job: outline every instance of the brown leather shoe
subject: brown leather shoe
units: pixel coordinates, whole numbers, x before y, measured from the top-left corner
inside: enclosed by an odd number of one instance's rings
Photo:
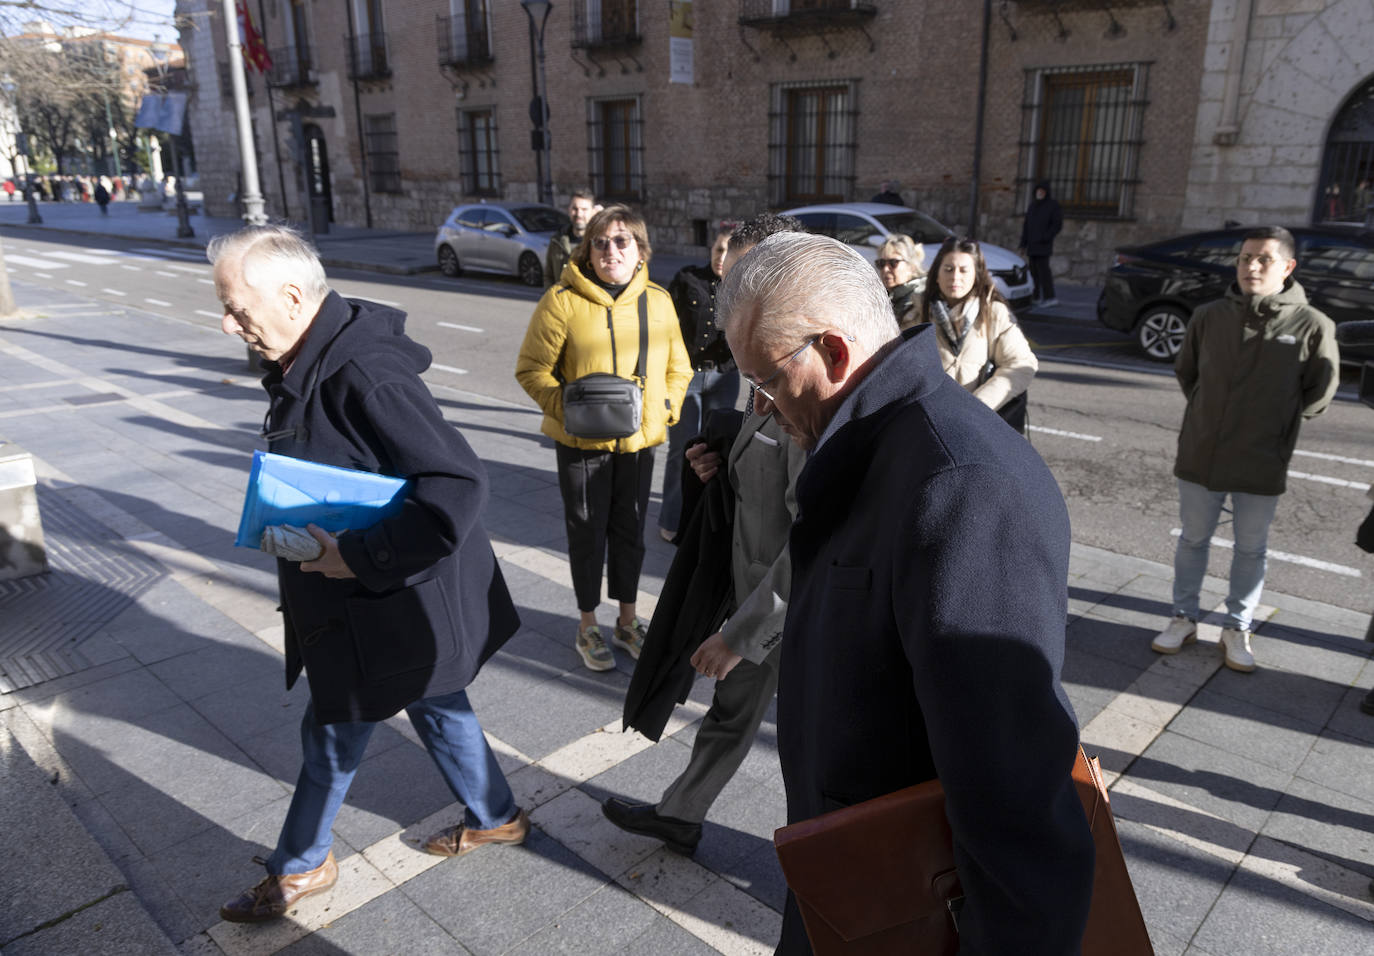
[[[531,826],[525,810],[520,809],[512,820],[501,826],[486,830],[473,830],[460,824],[443,830],[429,837],[423,844],[424,851],[430,854],[447,857],[459,857],[486,844],[498,844],[517,845],[524,842]]]
[[[318,867],[302,874],[269,875],[256,885],[220,907],[220,917],[227,921],[239,923],[258,923],[281,917],[298,902],[308,896],[329,889],[337,882],[338,868],[331,850],[325,861]],[[265,863],[261,858],[255,857],[254,862]]]

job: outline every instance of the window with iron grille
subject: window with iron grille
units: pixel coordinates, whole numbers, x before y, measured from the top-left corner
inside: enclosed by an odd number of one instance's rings
[[[774,84],[771,91],[769,158],[770,196],[775,204],[845,201],[851,194],[854,182],[857,83],[853,81]]]
[[[588,133],[589,167],[592,189],[599,198],[632,200],[643,198],[643,156],[641,111],[639,97],[588,100]]]
[[[613,46],[640,42],[638,10],[638,0],[573,0],[573,47]]]
[[[1349,97],[1335,118],[1328,134],[1323,160],[1322,175],[1314,217],[1316,222],[1366,222],[1374,213],[1374,80],[1370,80]]]
[[[497,130],[494,110],[490,108],[480,109],[459,109],[458,117],[460,167],[464,193],[468,195],[499,196],[501,187],[497,141]]]
[[[364,135],[369,179],[371,190],[377,193],[396,193],[401,191],[401,183],[395,113],[387,114],[370,114],[364,116]]]
[[[1018,181],[1019,208],[1027,207],[1034,184],[1045,180],[1066,214],[1090,217],[1123,218],[1132,216],[1142,134],[1148,63],[1027,70],[1023,100],[1023,117]]]

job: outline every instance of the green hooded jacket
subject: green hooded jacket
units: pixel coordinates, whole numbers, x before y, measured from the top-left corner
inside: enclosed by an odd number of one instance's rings
[[[1287,470],[1302,419],[1315,417],[1328,407],[1339,384],[1339,357],[1333,321],[1309,304],[1300,284],[1290,278],[1279,293],[1263,297],[1244,294],[1233,283],[1224,297],[1198,308],[1190,323],[1174,370],[1187,400],[1174,471],[1175,476],[1215,491],[1276,495],[1285,492]]]

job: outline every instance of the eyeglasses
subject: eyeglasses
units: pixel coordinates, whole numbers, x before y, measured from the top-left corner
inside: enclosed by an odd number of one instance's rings
[[[748,405],[751,410],[754,404],[754,392],[761,394],[771,403],[775,403],[776,399],[765,388],[778,378],[799,356],[820,339],[821,335],[816,335],[809,338],[778,367],[775,372],[762,382],[756,382],[745,376],[745,381],[751,390],[748,399]]]
[[[1252,263],[1256,263],[1260,266],[1262,270],[1266,270],[1279,260],[1274,257],[1267,254],[1256,255],[1247,253],[1240,253],[1237,257],[1237,264],[1242,269],[1248,268]]]
[[[877,269],[881,270],[885,268],[890,268],[895,269],[899,264],[904,264],[907,260],[899,258],[879,258],[874,261]]]
[[[633,236],[622,233],[607,237],[599,237],[592,240],[592,245],[598,251],[605,252],[613,243],[618,250],[624,250],[635,241]]]

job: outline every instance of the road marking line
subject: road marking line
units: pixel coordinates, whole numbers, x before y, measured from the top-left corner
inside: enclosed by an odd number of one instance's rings
[[[1350,577],[1361,578],[1363,574],[1359,569],[1272,549],[1266,551],[1267,557],[1274,559]],[[1214,536],[1210,539],[1212,545],[1228,549],[1234,549],[1234,542]],[[1177,537],[1181,536],[1181,529],[1175,528],[1170,531],[1171,536]]]
[[[35,273],[34,276],[42,278],[47,279],[51,279],[54,277],[50,274],[46,273]]]
[[[206,261],[203,253],[191,253],[173,249],[145,248],[133,248],[132,252],[148,254],[158,258],[170,257],[202,262]]]
[[[1122,341],[1103,341],[1074,343],[1047,345],[1038,344],[1027,341],[1035,352],[1076,348],[1109,347],[1119,346],[1123,344]]]
[[[47,253],[53,257],[87,264],[108,265],[117,264],[110,256],[114,254],[96,255],[64,251]]]
[[[1343,487],[1347,487],[1362,491],[1368,491],[1372,485],[1367,483],[1342,479],[1326,476],[1316,475],[1290,470],[1287,476]]]
[[[430,366],[432,369],[449,372],[454,374],[463,375],[468,374],[467,370],[445,365],[435,363]]]
[[[348,298],[364,300],[383,305],[395,308],[403,308],[402,303],[390,300],[373,297],[365,294],[350,292],[343,290],[337,290],[342,295]]]
[[[111,288],[103,288],[101,291],[105,293],[123,297],[128,294],[123,291]]]
[[[121,265],[122,269],[130,271],[135,271],[140,272],[144,270],[138,266],[127,265]]]
[[[211,279],[201,278],[197,282],[213,286],[215,282]]]
[[[162,307],[171,307],[172,303],[161,300],[152,298],[145,298],[144,301],[151,304]]]
[[[441,321],[437,323],[439,326],[449,328],[477,333],[483,333],[484,329],[448,322]]]
[[[169,265],[169,269],[179,272],[188,273],[198,275],[204,275],[208,266],[204,267],[200,267],[178,264]]]
[[[32,268],[55,269],[70,268],[69,263],[21,255],[10,254],[6,256],[7,262]]]
[[[1322,460],[1332,461],[1368,467],[1374,467],[1374,461],[1347,457],[1333,454],[1313,452],[1300,450],[1295,450],[1293,455],[1315,458]]]
[[[223,317],[221,314],[199,309],[194,310],[194,314],[216,319],[222,319]]]
[[[1029,429],[1032,431],[1093,442],[1100,442],[1103,437],[1090,435],[1033,425],[1028,425]]]
[[[160,276],[174,278],[180,278],[176,273],[167,271],[159,270],[155,270],[155,274]]]
[[[87,286],[87,282],[76,280],[68,279],[64,282],[80,287],[84,287]]]

